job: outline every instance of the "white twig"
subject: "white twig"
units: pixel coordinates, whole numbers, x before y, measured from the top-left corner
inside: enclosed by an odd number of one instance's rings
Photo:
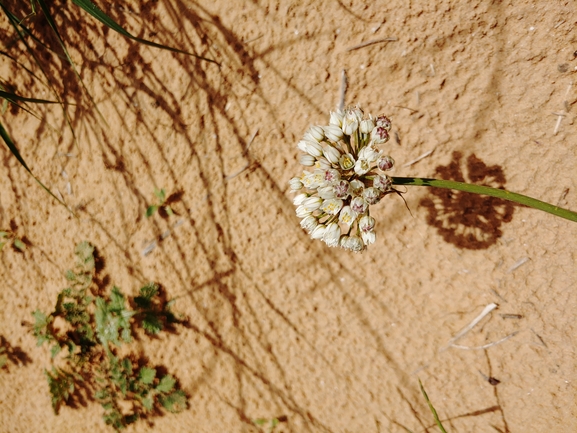
[[[367,41],[349,48],[346,51],[348,52],[369,46],[374,44],[393,41],[397,41],[399,39],[395,37],[386,37],[388,38],[383,38]]]
[[[508,269],[507,273],[511,273],[512,272],[527,262],[529,259],[528,257],[524,257],[519,260]]]
[[[499,340],[482,346],[470,347],[452,344],[449,346],[451,347],[459,349],[468,350],[483,350],[497,345],[500,344],[516,335],[520,331],[516,331]]]
[[[403,167],[408,167],[425,158],[433,153],[434,149],[431,150],[426,152],[415,159],[403,165]]]
[[[499,305],[492,303],[485,307],[483,311],[469,324],[462,329],[458,334],[451,338],[445,347],[440,350],[443,351],[447,349],[448,347],[453,346],[453,343],[460,339],[474,327],[480,321],[493,310]]]
[[[340,111],[344,110],[344,106],[345,102],[347,88],[348,84],[347,81],[346,69],[342,69],[341,79],[340,96],[339,104],[338,108]]]

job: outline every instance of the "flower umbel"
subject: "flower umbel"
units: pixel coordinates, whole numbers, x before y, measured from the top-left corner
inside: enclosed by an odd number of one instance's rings
[[[312,172],[303,172],[302,176],[291,179],[289,183],[292,191],[299,192],[293,203],[297,206],[297,217],[302,218],[301,226],[310,233],[312,238],[321,240],[331,247],[340,246],[347,250],[357,252],[362,251],[370,244],[375,242],[375,220],[369,215],[370,206],[378,203],[384,196],[398,191],[393,189],[391,178],[383,173],[393,168],[394,160],[385,154],[377,146],[388,142],[391,123],[387,117],[382,115],[375,118],[368,116],[358,107],[350,107],[344,110],[330,113],[329,124],[324,126],[311,126],[297,146],[304,154],[299,158],[302,165],[313,168]]]

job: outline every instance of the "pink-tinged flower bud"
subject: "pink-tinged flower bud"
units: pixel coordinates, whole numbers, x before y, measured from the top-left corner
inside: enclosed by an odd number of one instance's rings
[[[334,125],[330,124],[332,125],[326,126],[324,128],[324,132],[327,139],[332,142],[337,142],[343,138],[343,131],[340,126]]]
[[[341,152],[334,147],[329,145],[328,145],[323,149],[323,153],[326,159],[332,164],[338,164],[340,156],[341,156]]]
[[[353,156],[349,153],[346,153],[340,157],[339,162],[341,168],[346,171],[347,170],[351,170],[355,165],[355,160]]]
[[[307,154],[305,155],[301,155],[300,160],[300,164],[304,165],[305,166],[314,166],[316,161],[315,157]]]
[[[391,129],[391,121],[386,116],[382,115],[376,118],[376,125],[377,127],[381,127],[388,131]]]
[[[373,180],[373,186],[378,189],[383,193],[391,190],[392,186],[392,181],[389,176],[385,175],[377,175]]]
[[[305,135],[307,135],[307,134],[312,138],[318,142],[321,142],[324,138],[324,132],[322,127],[318,126],[311,126]]]
[[[337,112],[330,112],[330,118],[329,125],[333,125],[338,127],[340,129],[343,121],[344,115],[343,111],[339,110],[335,111]]]
[[[306,230],[309,234],[310,233],[318,226],[318,220],[314,216],[310,215],[301,220],[300,224],[302,228]]]
[[[366,210],[368,207],[368,203],[361,197],[356,197],[351,200],[351,209],[358,214],[363,214]]]
[[[368,134],[372,131],[375,126],[373,119],[365,119],[360,122],[359,129],[359,131],[364,134]]]
[[[326,226],[323,224],[318,224],[314,229],[311,234],[311,238],[314,239],[322,239],[326,230]]]
[[[350,192],[350,184],[348,181],[344,180],[340,180],[340,181],[334,184],[333,188],[335,197],[341,199],[345,199],[349,196]]]
[[[329,183],[331,184],[339,181],[340,179],[340,174],[338,170],[334,169],[328,169],[324,171],[324,180]]]
[[[339,245],[339,241],[341,233],[341,230],[338,224],[333,222],[328,224],[325,231],[323,235],[323,241],[330,247],[336,247]]]
[[[299,190],[303,188],[303,184],[300,178],[296,177],[295,177],[289,180],[290,189],[294,191]]]
[[[372,130],[371,135],[371,139],[374,144],[381,144],[385,143],[389,140],[389,136],[388,131],[383,127],[377,126]]]
[[[394,161],[392,157],[388,156],[383,156],[377,160],[377,166],[380,170],[385,171],[392,169],[394,165]]]
[[[365,232],[369,232],[373,230],[375,225],[375,219],[368,215],[365,215],[360,218],[358,225],[359,223],[359,228],[363,233]]]
[[[355,173],[359,175],[362,175],[366,173],[371,170],[371,165],[369,161],[365,159],[358,159],[355,164],[354,169]]]
[[[382,196],[382,192],[376,188],[372,187],[368,187],[370,188],[366,188],[363,192],[363,197],[366,202],[370,205],[373,205],[377,203],[381,200]]]
[[[320,206],[320,210],[321,210],[330,215],[336,215],[339,213],[343,206],[343,200],[337,199],[328,199],[323,201],[322,205]]]

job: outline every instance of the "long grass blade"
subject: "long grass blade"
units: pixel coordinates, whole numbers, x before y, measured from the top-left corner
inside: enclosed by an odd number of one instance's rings
[[[142,44],[179,53],[192,56],[199,59],[219,65],[216,61],[196,54],[160,44],[137,37],[128,32],[100,9],[90,0],[72,0],[72,2],[110,28],[115,31]]]
[[[419,383],[421,391],[427,402],[432,413],[436,423],[442,433],[447,433],[442,424],[434,407],[430,401],[428,396],[419,378]]]
[[[71,66],[73,71],[80,83],[89,98],[104,124],[108,125],[104,117],[98,108],[96,103],[82,80],[74,62],[69,54],[67,49],[50,12],[45,0],[36,0],[43,12],[52,30],[56,36],[65,54],[67,59]]]
[[[10,101],[10,102],[19,101],[36,103],[53,104],[58,104],[62,103],[58,101],[53,101],[41,99],[23,97],[11,92],[0,90],[0,98],[4,98]]]
[[[8,133],[0,121],[0,135],[11,152],[17,159],[20,163],[29,173],[40,185],[40,186],[62,205],[69,210],[65,203],[53,194],[51,190],[44,185],[32,172],[22,157],[16,146]]]

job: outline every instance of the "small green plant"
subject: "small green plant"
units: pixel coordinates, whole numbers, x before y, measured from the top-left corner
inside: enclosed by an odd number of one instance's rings
[[[419,378],[419,383],[421,391],[424,397],[427,402],[430,409],[433,415],[435,421],[438,427],[442,433],[447,433],[442,424],[438,416],[437,412],[429,399],[429,398]]]
[[[175,213],[167,202],[166,193],[164,188],[159,190],[155,188],[154,193],[158,200],[158,204],[149,206],[147,209],[145,214],[147,218],[153,215],[156,211],[161,210],[168,216],[171,216]]]
[[[139,327],[149,334],[157,334],[168,326],[182,322],[169,310],[170,302],[160,301],[158,284],[150,283],[141,288],[139,295],[128,301],[119,288],[114,287],[108,297],[97,296],[92,292],[95,268],[94,247],[86,241],[76,246],[77,266],[65,274],[71,285],[58,295],[54,311],[47,315],[39,311],[33,313],[35,320],[33,331],[39,346],[47,343],[51,346],[52,364],[50,371],[45,370],[54,410],[57,414],[60,408],[78,395],[91,393],[93,398],[101,404],[104,410],[103,420],[118,431],[139,419],[155,413],[161,407],[170,412],[176,413],[186,409],[187,395],[178,388],[176,379],[169,375],[160,376],[155,368],[140,364],[135,356],[119,357],[116,352],[121,345],[131,342],[135,330]],[[127,304],[134,305],[132,310]]]
[[[26,246],[24,242],[19,238],[15,236],[12,232],[8,231],[0,231],[0,252],[6,244],[11,243],[13,247],[14,247],[22,252],[26,250]]]
[[[277,418],[268,419],[264,418],[260,418],[252,421],[258,427],[264,430],[268,433],[273,433],[275,429],[281,421]]]

